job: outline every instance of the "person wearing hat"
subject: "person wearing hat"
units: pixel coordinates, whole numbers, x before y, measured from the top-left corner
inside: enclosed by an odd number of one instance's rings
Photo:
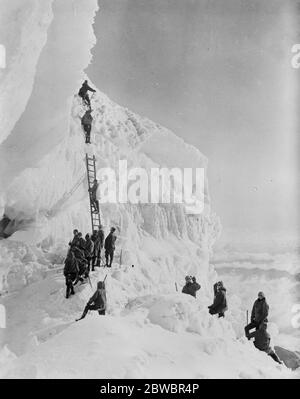
[[[267,331],[267,323],[263,321],[260,325],[259,329],[253,332],[248,335],[248,339],[254,338],[254,346],[258,349],[265,352],[270,356],[274,359],[273,360],[281,364],[283,364],[282,363],[279,358],[275,352],[270,346],[271,337]]]
[[[182,290],[182,293],[188,294],[196,298],[196,293],[201,287],[201,285],[196,282],[196,278],[191,276],[186,276],[185,278],[185,282],[186,282]]]
[[[112,227],[109,234],[108,235],[105,240],[104,246],[105,250],[106,267],[111,267],[112,265],[114,255],[115,247],[115,243],[117,238],[115,234],[115,230],[117,230],[113,227]]]
[[[251,314],[251,322],[246,326],[245,327],[245,334],[248,339],[250,339],[249,336],[250,330],[254,328],[255,328],[257,331],[262,323],[267,323],[268,321],[269,305],[267,304],[266,299],[264,294],[261,290],[258,294],[258,297],[254,303]]]
[[[79,96],[81,97],[85,104],[87,104],[90,108],[90,100],[88,95],[88,91],[95,92],[97,91],[95,90],[88,85],[88,81],[86,80],[85,80],[80,89],[78,93]]]
[[[82,316],[78,319],[75,320],[78,321],[84,318],[86,318],[85,317],[89,310],[94,310],[98,311],[99,315],[105,315],[106,308],[107,304],[106,296],[105,285],[104,281],[99,281],[97,284],[97,290],[89,300],[86,305],[83,312]]]

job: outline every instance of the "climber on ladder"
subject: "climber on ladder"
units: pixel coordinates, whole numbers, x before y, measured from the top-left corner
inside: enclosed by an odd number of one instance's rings
[[[88,93],[88,91],[95,92],[97,91],[95,90],[88,85],[88,81],[86,80],[85,80],[80,89],[78,93],[78,95],[82,98],[83,102],[91,108],[90,99]]]
[[[97,191],[99,183],[98,183],[97,179],[94,179],[93,185],[89,190],[90,195],[91,203],[97,212],[98,214],[99,212],[99,201],[97,199]]]
[[[88,110],[87,110],[81,119],[81,124],[86,136],[86,140],[85,143],[87,144],[91,144],[90,137],[91,130],[92,126],[93,118],[91,114],[92,110],[90,109]]]

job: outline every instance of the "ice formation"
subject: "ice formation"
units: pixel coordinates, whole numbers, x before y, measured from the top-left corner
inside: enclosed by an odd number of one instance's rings
[[[70,300],[64,299],[64,277],[55,271],[62,265],[74,227],[86,232],[91,231],[84,154],[96,155],[98,169],[105,166],[115,167],[120,159],[126,159],[129,166],[150,167],[207,167],[206,157],[167,129],[116,104],[98,90],[92,98],[94,124],[92,130],[92,146],[86,147],[80,121],[85,109],[76,93],[85,77],[84,71],[91,59],[90,51],[95,42],[92,24],[98,6],[96,0],[37,0],[17,1],[2,2],[0,29],[8,52],[7,69],[1,71],[0,194],[1,211],[6,220],[2,219],[1,232],[5,238],[0,241],[1,292],[9,316],[6,330],[1,332],[3,344],[0,356],[0,376],[33,378],[58,377],[112,377],[235,377],[292,377],[291,372],[282,366],[277,366],[266,355],[254,350],[252,344],[241,339],[241,309],[237,306],[221,321],[208,315],[206,307],[211,299],[211,286],[217,276],[208,259],[220,232],[220,221],[211,208],[206,176],[204,189],[205,211],[200,216],[187,215],[182,205],[141,204],[106,204],[101,206],[101,214],[106,233],[113,224],[118,230],[118,251],[115,263],[107,278],[109,316],[101,319],[91,316],[81,323],[72,325],[91,293],[90,286],[85,286]],[[196,301],[175,291],[175,281],[180,290],[185,274],[194,274],[203,287]],[[101,270],[92,276],[92,284],[105,275]],[[82,348],[77,345],[83,335],[87,346]],[[97,366],[99,359],[106,367]]]

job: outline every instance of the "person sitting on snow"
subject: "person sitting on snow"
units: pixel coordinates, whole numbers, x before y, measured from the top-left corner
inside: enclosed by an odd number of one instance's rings
[[[273,358],[273,360],[281,364],[283,364],[282,363],[279,358],[275,352],[270,346],[271,337],[267,331],[267,324],[268,323],[265,322],[261,323],[258,329],[248,335],[248,339],[254,338],[254,344],[256,348],[267,353],[267,354]]]
[[[82,316],[78,319],[75,321],[78,321],[84,318],[88,312],[90,310],[94,310],[98,311],[99,315],[105,315],[106,308],[107,304],[106,296],[105,285],[104,281],[101,281],[97,283],[97,290],[89,300],[87,304],[84,309]]]
[[[251,329],[255,328],[257,331],[262,323],[264,322],[268,323],[268,318],[267,320],[269,310],[269,306],[266,301],[264,293],[260,291],[258,294],[258,298],[254,303],[252,310],[251,317],[251,321],[245,328],[245,334],[248,339],[248,337]]]
[[[80,89],[78,93],[78,94],[89,107],[91,106],[90,101],[88,94],[88,91],[95,92],[97,91],[95,90],[88,85],[88,81],[86,80],[85,80]]]
[[[90,109],[88,110],[87,110],[81,119],[81,124],[86,135],[86,139],[85,143],[91,144],[90,137],[91,130],[92,126],[93,118],[91,114],[92,110]]]
[[[71,248],[68,252],[67,257],[65,261],[64,271],[63,271],[66,281],[66,298],[69,298],[70,295],[75,295],[73,283],[77,278],[79,271],[77,261],[74,254]]]
[[[223,284],[223,282],[218,282],[218,283],[214,285],[214,289],[215,295],[213,304],[208,307],[209,311],[210,314],[215,315],[213,314],[218,314],[218,317],[225,317],[225,314],[224,314],[227,309],[226,289]]]
[[[183,288],[182,290],[182,294],[183,293],[191,295],[196,298],[196,291],[198,291],[201,287],[201,285],[196,282],[196,278],[191,276],[186,276],[185,279],[186,283]]]

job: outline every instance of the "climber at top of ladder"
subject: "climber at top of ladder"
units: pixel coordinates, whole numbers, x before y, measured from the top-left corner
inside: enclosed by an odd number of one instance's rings
[[[86,80],[85,80],[80,89],[78,93],[78,95],[82,98],[83,102],[91,108],[90,97],[89,99],[88,91],[95,92],[96,92],[96,90],[92,88],[88,85],[88,81]]]

